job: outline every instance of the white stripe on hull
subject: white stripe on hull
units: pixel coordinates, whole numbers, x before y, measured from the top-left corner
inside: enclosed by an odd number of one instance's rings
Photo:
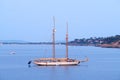
[[[37,65],[42,66],[66,66],[73,65],[77,65],[81,62],[77,61],[74,61],[76,62],[33,62]]]

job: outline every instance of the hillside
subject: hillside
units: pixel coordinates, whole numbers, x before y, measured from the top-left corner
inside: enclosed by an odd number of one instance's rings
[[[98,46],[109,48],[120,48],[120,41],[115,41],[117,42],[113,42],[109,44],[101,44]]]
[[[120,48],[120,35],[114,35],[116,36],[104,37],[100,37],[98,38],[94,37],[93,39],[93,37],[86,39],[85,38],[81,39],[75,39],[74,41],[70,41],[69,43],[70,45],[74,45],[87,46],[98,46],[103,47],[116,48]]]

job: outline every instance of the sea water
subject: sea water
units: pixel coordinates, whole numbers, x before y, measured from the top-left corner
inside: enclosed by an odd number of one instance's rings
[[[90,59],[89,60],[88,62],[80,63],[79,65],[75,66],[36,66],[36,65],[32,63],[29,66],[28,63],[29,61],[34,59],[44,57],[42,58],[48,57],[52,57],[52,45],[1,45],[0,48],[0,80],[120,80],[120,49],[114,48],[102,48],[98,47],[82,46],[69,46],[69,57],[75,59],[81,60],[85,58],[86,56]],[[56,48],[56,57],[65,57],[65,46],[63,45],[57,45]],[[11,53],[14,52],[13,54]]]

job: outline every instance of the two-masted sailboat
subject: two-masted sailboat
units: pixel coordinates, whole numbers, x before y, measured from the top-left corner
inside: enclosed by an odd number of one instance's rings
[[[66,57],[64,58],[56,58],[55,55],[55,30],[56,32],[55,25],[55,19],[53,16],[54,26],[52,31],[53,39],[53,43],[52,41],[53,49],[53,57],[51,58],[39,58],[34,60],[34,64],[38,65],[39,66],[59,66],[57,65],[62,66],[66,66],[73,65],[77,65],[81,62],[88,61],[86,60],[80,60],[72,59],[68,58],[68,23],[66,23],[67,27],[66,36]]]

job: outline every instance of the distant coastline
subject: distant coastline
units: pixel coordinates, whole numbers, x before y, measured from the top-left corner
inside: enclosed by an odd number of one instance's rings
[[[47,45],[52,45],[52,42],[0,42],[0,44],[1,44],[5,45],[3,44],[8,45],[12,45],[16,44],[21,45],[44,45],[42,44]],[[66,44],[62,42],[57,42],[59,43],[55,43],[59,45],[60,44]]]
[[[97,37],[92,38],[94,37],[89,38],[85,39],[87,38],[78,39],[72,40],[74,41],[69,41],[69,46],[94,46],[98,47],[111,48],[120,48],[120,35],[114,35],[116,36],[104,37],[95,38]],[[0,40],[0,44],[6,44],[10,45],[14,44],[25,45],[44,45],[42,44],[46,45],[50,45],[53,43],[51,42],[30,42],[18,40],[18,41],[13,40],[3,41],[5,40]],[[57,42],[56,45],[65,45],[65,42]]]

